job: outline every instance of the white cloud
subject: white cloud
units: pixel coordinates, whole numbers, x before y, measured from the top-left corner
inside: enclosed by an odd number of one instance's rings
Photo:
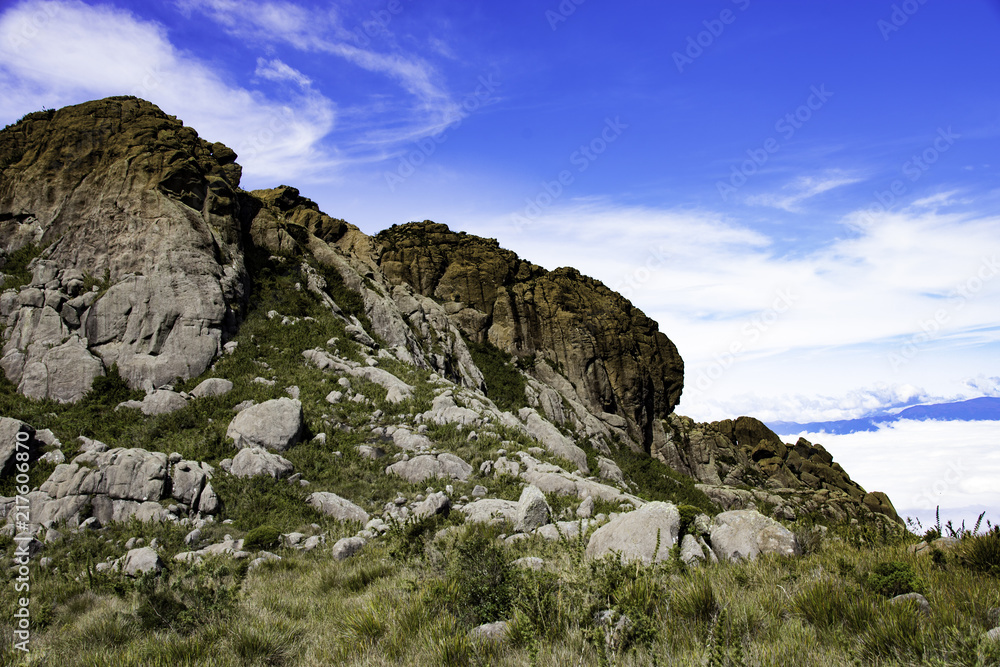
[[[177,116],[212,141],[221,141],[236,150],[248,181],[262,185],[334,167],[337,163],[319,149],[319,143],[334,127],[334,104],[323,96],[309,90],[278,101],[261,93],[232,85],[207,66],[172,45],[162,25],[137,18],[127,11],[101,6],[90,6],[75,0],[24,1],[0,15],[0,83],[6,94],[0,98],[0,117],[11,120],[43,106],[51,108],[112,95],[133,94],[156,103],[166,112]]]
[[[311,87],[312,83],[311,79],[295,69],[278,59],[269,60],[262,58],[258,58],[255,73],[256,76],[269,80],[277,82],[284,82],[289,81],[294,83],[303,88],[307,88]]]
[[[994,519],[1000,509],[1000,458],[996,446],[1000,423],[995,421],[960,422],[917,421],[904,420],[881,428],[877,431],[846,435],[802,434],[806,439],[823,444],[854,480],[870,491],[879,490],[887,493],[898,510],[907,508],[932,510],[939,505],[945,510],[973,506],[989,508]]]
[[[799,211],[799,205],[808,199],[841,186],[860,182],[861,179],[848,176],[839,172],[831,172],[818,177],[807,176],[800,177],[783,187],[780,193],[770,193],[751,196],[746,199],[747,204],[771,207],[793,212]]]
[[[391,151],[399,148],[400,144],[432,134],[459,119],[461,109],[442,82],[434,67],[422,58],[393,49],[391,39],[383,40],[384,46],[396,52],[379,52],[370,47],[371,41],[361,24],[350,28],[343,25],[335,10],[324,14],[303,8],[290,2],[219,0],[180,0],[177,5],[189,13],[200,12],[220,24],[231,34],[262,45],[285,44],[304,52],[330,54],[366,71],[386,76],[401,86],[412,98],[408,105],[394,99],[390,105],[384,99],[371,101],[349,115],[354,122],[348,141],[357,148],[369,151]],[[378,33],[391,37],[386,25],[378,25]],[[371,28],[376,24],[368,21],[365,25]]]
[[[789,394],[843,396],[860,386],[917,385],[934,395],[956,395],[961,389],[951,385],[983,372],[983,350],[1000,348],[1000,336],[995,305],[1000,299],[1000,218],[926,210],[881,214],[846,237],[837,223],[831,224],[830,239],[805,251],[781,254],[778,241],[716,212],[686,209],[661,210],[620,205],[604,200],[566,201],[554,204],[520,229],[510,216],[461,223],[468,231],[499,239],[502,245],[547,268],[571,265],[622,293],[654,320],[678,347],[687,367],[682,412],[701,418],[767,413],[774,419],[804,422],[825,413],[834,420],[865,403],[837,412],[835,403],[813,405],[779,394],[784,386]]]

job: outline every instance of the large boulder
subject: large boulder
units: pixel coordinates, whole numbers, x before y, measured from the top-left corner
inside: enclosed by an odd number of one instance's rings
[[[515,518],[515,529],[519,532],[530,532],[549,523],[551,510],[543,493],[536,486],[530,485],[523,489],[518,502]]]
[[[316,492],[307,497],[307,503],[319,511],[340,521],[357,521],[363,524],[368,522],[370,517],[361,507],[331,492]]]
[[[248,447],[241,450],[233,459],[229,471],[233,476],[244,478],[259,475],[266,475],[278,480],[292,473],[293,467],[292,463],[279,455],[267,451],[258,447]]]
[[[754,560],[759,554],[776,554],[786,556],[799,555],[801,551],[794,534],[775,520],[765,516],[754,510],[734,510],[718,514],[712,522],[710,529],[710,540],[713,551],[720,560],[736,561],[742,559]]]
[[[301,403],[295,399],[283,397],[251,406],[237,414],[227,429],[227,437],[233,439],[237,448],[261,447],[275,451],[284,451],[301,441],[305,431],[305,427]]]
[[[439,477],[461,481],[467,481],[473,470],[472,466],[456,456],[448,453],[443,453],[436,456],[432,455],[420,455],[408,460],[396,462],[386,468],[386,474],[395,474],[413,483],[419,483],[431,478]]]
[[[200,398],[225,395],[231,391],[234,385],[231,381],[220,378],[208,378],[197,385],[190,393],[194,398]]]
[[[662,502],[650,502],[634,511],[621,514],[594,532],[591,537],[586,550],[586,555],[590,558],[600,558],[608,554],[618,553],[623,562],[632,561],[640,561],[647,564],[668,559],[671,549],[677,542],[680,524],[680,515],[677,507],[670,503]]]
[[[71,463],[58,465],[40,490],[57,499],[67,496],[98,494],[114,499],[141,501],[157,501],[166,497],[168,486],[168,459],[166,454],[138,449],[115,448],[104,452],[92,451],[78,455]]]

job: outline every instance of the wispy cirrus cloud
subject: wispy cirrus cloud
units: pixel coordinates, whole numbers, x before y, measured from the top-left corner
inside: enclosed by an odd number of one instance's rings
[[[746,198],[746,202],[751,205],[770,207],[792,212],[798,212],[802,203],[816,196],[842,186],[860,182],[862,179],[839,172],[831,172],[818,176],[803,176],[796,179],[776,192],[754,195]]]
[[[398,84],[410,97],[408,102],[398,98],[388,101],[383,97],[350,112],[352,136],[344,138],[344,142],[366,150],[392,151],[405,142],[431,134],[460,118],[461,107],[448,90],[434,66],[423,58],[395,47],[391,32],[383,25],[380,30],[387,38],[382,41],[384,52],[358,44],[351,26],[347,26],[336,9],[320,12],[305,9],[291,2],[219,0],[179,0],[177,6],[187,13],[201,13],[220,25],[230,34],[264,47],[286,45],[303,52],[328,54],[366,71],[384,76]]]

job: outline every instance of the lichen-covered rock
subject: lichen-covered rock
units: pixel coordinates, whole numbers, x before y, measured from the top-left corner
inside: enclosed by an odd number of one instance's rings
[[[196,132],[142,99],[119,97],[29,115],[0,133],[0,244],[8,253],[32,242],[47,247],[32,287],[46,289],[42,301],[27,293],[8,320],[10,338],[4,350],[3,371],[27,395],[64,401],[78,400],[89,387],[89,381],[115,363],[134,388],[148,382],[155,386],[200,374],[219,351],[230,303],[242,300],[245,281],[237,207],[240,167],[234,164],[235,154],[224,146],[203,141]],[[81,289],[83,276],[107,277],[111,286],[91,304],[71,297]]]
[[[563,268],[550,272],[517,257],[514,253],[501,249],[495,240],[452,232],[444,225],[427,222],[395,226],[374,237],[382,247],[378,266],[392,285],[408,284],[419,294],[455,304],[451,320],[475,341],[488,340],[506,353],[534,357],[536,352],[559,363],[587,406],[595,411],[613,413],[626,419],[634,440],[651,444],[653,421],[668,416],[679,399],[683,380],[683,364],[674,345],[657,329],[657,325],[619,295],[573,269]]]
[[[237,448],[261,447],[275,451],[285,451],[302,440],[305,428],[301,403],[297,399],[283,398],[273,399],[247,408],[238,413],[227,428],[227,437],[234,439]]]

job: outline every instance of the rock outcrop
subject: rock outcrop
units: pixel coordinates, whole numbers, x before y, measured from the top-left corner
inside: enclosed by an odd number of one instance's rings
[[[674,469],[690,476],[701,483],[698,487],[724,509],[742,509],[754,506],[772,506],[772,514],[780,518],[793,519],[801,515],[816,513],[833,520],[843,520],[849,517],[880,515],[896,523],[902,523],[888,498],[882,492],[868,493],[850,477],[825,448],[801,438],[794,444],[786,444],[760,421],[747,417],[711,423],[696,423],[688,417],[673,415],[664,420],[650,454]]]
[[[238,191],[241,170],[232,149],[200,139],[195,131],[142,99],[119,97],[29,115],[0,133],[0,248],[6,255],[31,244],[44,248],[25,287],[6,291],[2,312],[7,328],[1,364],[9,379],[30,397],[69,401],[79,400],[94,378],[114,363],[133,386],[157,385],[200,374],[220,351],[225,333],[234,323],[232,308],[243,300],[246,276],[241,248]],[[87,292],[88,282],[98,290]]]
[[[497,241],[454,232],[444,225],[427,222],[396,226],[375,236],[381,248],[377,264],[392,285],[408,285],[418,293],[442,303],[452,322],[468,337],[476,342],[488,341],[509,354],[534,360],[536,355],[560,367],[574,395],[593,412],[614,414],[626,419],[632,439],[650,447],[654,421],[669,415],[679,400],[683,382],[683,364],[677,350],[652,320],[604,285],[568,267],[549,272],[499,247]]]

